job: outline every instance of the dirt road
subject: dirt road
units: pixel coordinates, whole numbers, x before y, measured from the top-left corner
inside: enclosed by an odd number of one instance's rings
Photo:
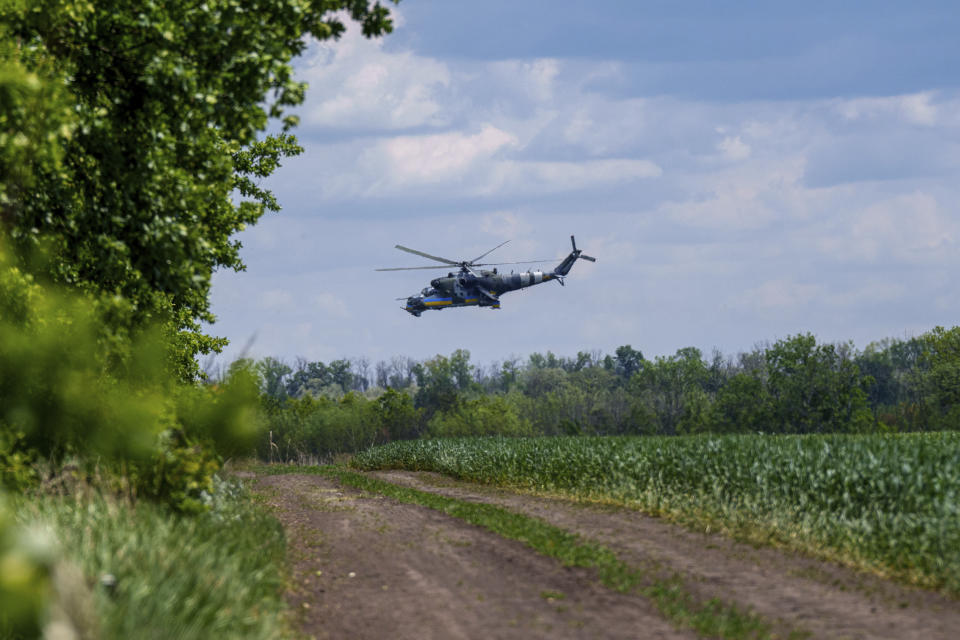
[[[308,638],[693,638],[694,631],[675,629],[643,596],[619,594],[601,585],[590,571],[564,567],[522,545],[436,511],[340,486],[335,479],[314,475],[279,475],[257,477],[253,488],[264,496],[287,530],[296,587],[289,597]],[[739,604],[776,623],[777,630],[798,630],[813,638],[955,638],[960,627],[960,602],[789,553],[737,543],[721,537],[698,534],[633,511],[605,509],[471,485],[430,474],[383,472],[374,475],[390,482],[465,500],[490,503],[543,520],[610,548],[631,565],[665,567],[679,575],[704,600],[714,597]]]

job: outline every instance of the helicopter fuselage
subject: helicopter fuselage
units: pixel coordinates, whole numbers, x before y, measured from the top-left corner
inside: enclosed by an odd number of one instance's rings
[[[500,308],[499,296],[506,292],[513,291],[556,279],[557,274],[537,270],[518,273],[502,274],[495,269],[491,271],[483,270],[479,272],[479,276],[466,270],[431,280],[431,287],[426,288],[418,295],[409,297],[404,309],[416,316],[426,310],[452,307],[475,306]]]

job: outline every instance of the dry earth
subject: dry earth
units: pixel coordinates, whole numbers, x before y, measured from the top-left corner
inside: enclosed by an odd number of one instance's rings
[[[295,587],[289,598],[308,638],[690,638],[694,633],[675,629],[643,597],[618,594],[602,586],[589,571],[566,568],[518,543],[427,508],[402,503],[342,486],[334,479],[313,475],[281,475],[257,477],[253,488],[263,495],[287,530]],[[629,564],[679,573],[697,596],[737,603],[787,627],[806,630],[813,638],[957,638],[960,627],[960,603],[939,595],[898,585],[835,565],[770,548],[757,548],[721,537],[699,534],[631,510],[607,508],[511,492],[454,481],[434,474],[391,471],[372,474],[386,481],[465,500],[489,503],[538,518],[610,548]]]

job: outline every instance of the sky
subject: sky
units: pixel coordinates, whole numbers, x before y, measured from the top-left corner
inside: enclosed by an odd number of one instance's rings
[[[546,350],[567,356],[629,344],[651,358],[689,346],[730,355],[798,333],[812,333],[823,342],[853,341],[858,348],[888,337],[903,338],[959,323],[960,310],[960,9],[952,2],[593,1],[405,0],[394,9],[395,31],[382,39],[366,40],[352,27],[338,42],[314,43],[294,68],[310,85],[296,134],[305,150],[264,182],[284,207],[238,235],[247,271],[215,273],[211,303],[218,320],[208,331],[232,341],[220,359],[273,356],[286,360],[426,358],[467,348],[478,365]],[[570,250],[570,234],[597,263],[577,262],[563,288],[551,282],[502,296],[502,309],[461,308],[410,316],[396,298],[416,293],[442,271],[374,272],[375,268],[429,265],[428,261],[393,249],[396,243],[455,260],[473,258],[508,239],[488,260],[541,260],[552,269]]]

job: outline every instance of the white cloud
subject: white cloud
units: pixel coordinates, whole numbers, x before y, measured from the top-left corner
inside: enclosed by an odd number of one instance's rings
[[[274,311],[286,311],[292,309],[294,305],[294,298],[291,292],[283,289],[269,289],[260,293],[257,299],[257,306],[263,310]]]
[[[907,293],[907,289],[902,283],[883,280],[873,280],[856,284],[849,290],[833,293],[826,297],[826,303],[830,306],[840,309],[856,309],[860,307],[881,304],[888,304],[898,301]]]
[[[727,159],[733,161],[737,161],[744,160],[750,157],[751,153],[751,147],[742,141],[740,136],[726,136],[717,146],[718,150],[722,152]]]
[[[560,74],[561,66],[558,60],[547,58],[528,60],[509,60],[493,62],[488,65],[486,71],[501,89],[509,87],[530,99],[537,102],[543,102],[551,100],[555,94],[558,75]]]
[[[775,162],[763,159],[747,165],[697,176],[700,186],[706,193],[698,198],[694,193],[689,199],[665,203],[659,210],[668,219],[688,226],[715,229],[757,229],[768,225],[778,218],[802,217],[808,196],[799,185],[804,173],[803,159],[798,157],[784,157]]]
[[[451,83],[451,73],[446,64],[435,59],[418,56],[411,52],[389,53],[383,51],[383,40],[364,38],[355,24],[349,23],[346,33],[339,41],[314,45],[314,52],[300,71],[310,85],[304,123],[308,127],[386,130],[426,126],[443,126],[449,121],[444,108],[445,94]]]
[[[895,96],[836,100],[836,110],[845,118],[849,120],[874,119],[898,119],[913,125],[928,126],[934,126],[939,122],[940,109],[933,102],[936,96],[935,92],[922,92],[918,93]]]
[[[740,295],[733,298],[733,306],[761,310],[807,307],[824,294],[824,289],[820,284],[806,283],[798,283],[788,279],[777,279],[767,281],[757,287],[748,290]]]
[[[326,196],[349,197],[421,195],[428,186],[432,195],[451,193],[469,196],[501,196],[512,194],[560,193],[601,186],[607,186],[660,177],[663,172],[660,166],[648,159],[632,158],[585,159],[574,161],[525,160],[525,148],[517,133],[484,122],[476,132],[454,131],[436,134],[395,136],[362,143],[365,148],[358,152],[358,142],[346,150],[342,144],[329,149],[325,159],[315,159],[316,173],[322,179],[319,188]],[[356,160],[343,162],[355,153]]]
[[[960,236],[960,222],[943,211],[936,198],[929,194],[919,191],[912,193],[899,195],[867,205],[847,218],[839,233],[824,236],[820,243],[820,250],[846,261],[853,260],[868,262],[888,262],[892,260],[913,263],[945,262],[953,259]]]
[[[641,179],[656,178],[662,175],[661,167],[648,160],[636,159],[609,159],[605,160],[588,160],[579,162],[503,161],[496,163],[491,172],[490,181],[478,188],[477,193],[487,194],[498,193],[554,193],[622,183]]]
[[[477,161],[491,158],[504,147],[518,146],[517,137],[486,123],[476,134],[466,134],[459,132],[420,136],[400,136],[384,140],[365,153],[361,161],[365,168],[383,172],[383,176],[371,189],[372,193],[379,191],[384,187],[395,187],[436,183],[458,179],[464,176]]]
[[[481,216],[480,229],[485,232],[503,240],[527,237],[535,228],[520,216],[511,211],[498,211],[491,213]]]
[[[320,312],[336,318],[346,318],[350,315],[348,311],[346,303],[339,297],[333,293],[323,292],[313,296],[314,307]]]

